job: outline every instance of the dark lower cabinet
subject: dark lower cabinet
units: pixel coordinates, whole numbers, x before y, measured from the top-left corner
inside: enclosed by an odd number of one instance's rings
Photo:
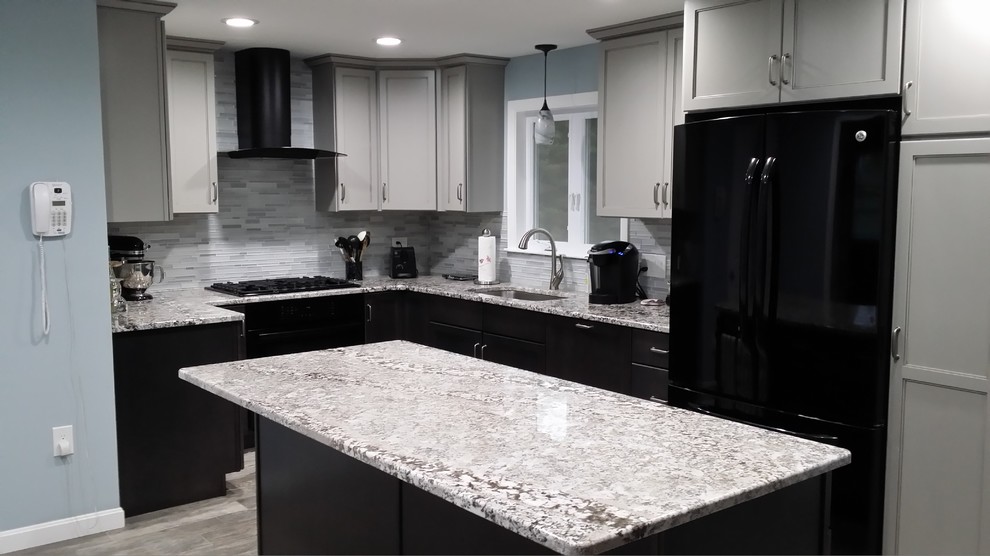
[[[270,420],[259,417],[257,464],[258,544],[260,554],[544,554],[553,553],[545,547],[455,505]],[[827,554],[829,549],[828,518],[831,479],[825,474],[610,550],[605,554]]]
[[[375,293],[365,294],[365,343],[370,343],[401,339],[406,337],[404,292],[390,291]]]
[[[427,344],[442,350],[465,355],[477,357],[479,348],[482,342],[482,335],[480,331],[442,323],[429,322],[429,339]]]
[[[256,466],[258,517],[258,548],[260,554],[399,554],[401,550],[400,539],[400,480],[263,417],[258,417],[258,449],[256,455]]]
[[[482,359],[533,372],[546,373],[546,367],[547,353],[545,344],[522,340],[485,332],[482,336],[481,346],[479,350],[479,355]]]
[[[222,495],[226,492],[225,474],[243,467],[243,453],[238,406],[179,378],[178,369],[185,367],[243,359],[242,323],[236,322],[117,333],[113,335],[114,377],[120,502],[126,516],[131,516]]]
[[[668,402],[668,370],[644,365],[637,363],[632,363],[630,369],[630,388],[628,393],[633,396],[654,401]]]
[[[628,393],[630,388],[630,332],[628,328],[589,321],[566,318],[553,318],[548,320],[547,333],[547,375],[621,393]]]

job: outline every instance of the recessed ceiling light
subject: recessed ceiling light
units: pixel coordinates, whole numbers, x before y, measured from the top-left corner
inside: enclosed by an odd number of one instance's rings
[[[394,46],[398,45],[402,42],[399,38],[391,37],[381,37],[376,40],[378,45],[385,46]]]
[[[251,19],[240,17],[234,17],[222,19],[223,22],[232,27],[237,27],[242,28],[254,26],[259,21]]]

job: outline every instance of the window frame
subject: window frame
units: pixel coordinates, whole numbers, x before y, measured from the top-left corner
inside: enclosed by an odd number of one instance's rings
[[[507,252],[544,256],[549,256],[549,241],[539,236],[533,238],[527,250],[518,249],[518,242],[524,232],[534,226],[535,191],[532,186],[534,141],[529,123],[538,113],[544,101],[541,97],[508,101],[507,106],[505,150],[506,201],[505,208],[508,229]],[[586,115],[593,114],[599,118],[598,92],[588,92],[548,97],[547,101],[555,115]],[[592,244],[586,243],[557,241],[558,254],[568,258],[585,259]],[[628,239],[628,219],[620,218],[620,240]],[[581,217],[586,220],[597,207],[588,207]]]

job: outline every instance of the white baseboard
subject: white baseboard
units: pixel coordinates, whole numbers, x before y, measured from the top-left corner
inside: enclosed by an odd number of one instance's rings
[[[26,549],[116,529],[124,527],[125,519],[123,509],[118,507],[113,509],[47,522],[11,530],[0,531],[0,554]]]

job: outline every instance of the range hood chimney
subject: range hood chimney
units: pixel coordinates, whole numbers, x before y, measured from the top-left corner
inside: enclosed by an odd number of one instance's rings
[[[291,147],[290,70],[289,51],[275,48],[251,48],[235,52],[235,72],[238,139],[239,149],[226,154],[231,158],[265,158],[298,159],[334,158],[345,154],[320,149]]]

